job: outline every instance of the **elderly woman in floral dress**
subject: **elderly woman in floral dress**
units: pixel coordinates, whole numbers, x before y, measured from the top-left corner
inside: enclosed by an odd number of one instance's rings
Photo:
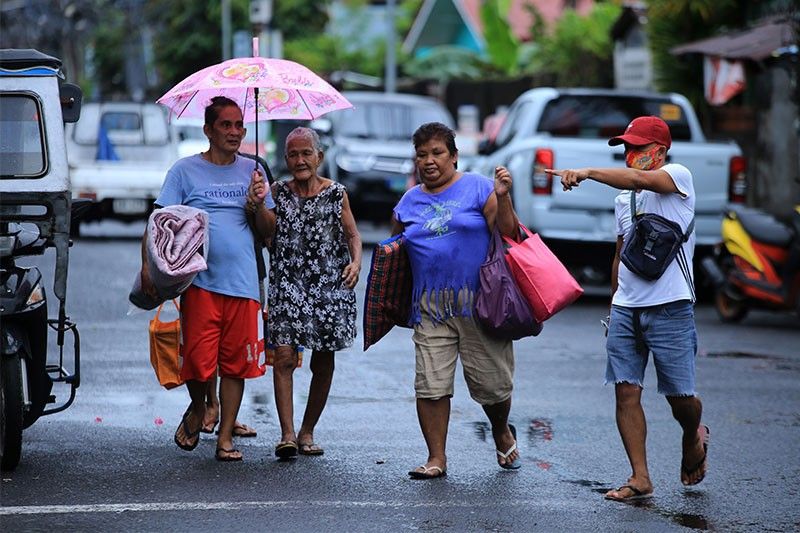
[[[298,454],[321,455],[324,449],[314,441],[314,430],[327,401],[334,370],[334,353],[353,344],[356,334],[356,302],[354,289],[360,273],[362,245],[344,186],[317,174],[324,157],[317,133],[312,129],[300,127],[292,131],[286,139],[285,159],[292,178],[273,184],[272,193],[275,200],[277,223],[270,250],[269,307],[269,340],[276,345],[273,376],[276,404],[282,435],[274,451],[279,459],[294,459]],[[298,362],[298,350],[300,346],[313,351],[310,364],[312,378],[305,412],[299,432],[295,432],[293,417],[293,374]]]

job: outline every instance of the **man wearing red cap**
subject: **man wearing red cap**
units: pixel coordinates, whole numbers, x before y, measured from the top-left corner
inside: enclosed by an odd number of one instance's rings
[[[701,421],[702,405],[695,392],[695,360],[697,341],[694,317],[694,293],[691,267],[695,240],[692,229],[695,203],[692,175],[686,167],[675,163],[666,164],[667,152],[671,146],[671,136],[668,125],[659,117],[643,116],[632,120],[624,134],[608,140],[611,147],[624,143],[627,168],[589,168],[562,170],[546,169],[549,174],[559,176],[565,192],[577,186],[588,178],[622,190],[614,202],[618,239],[612,270],[612,303],[608,329],[606,383],[615,383],[617,426],[632,468],[632,474],[624,485],[605,494],[606,499],[625,501],[652,496],[653,490],[646,459],[646,422],[641,403],[641,395],[648,356],[652,352],[658,380],[658,392],[664,395],[671,406],[673,415],[683,429],[681,479],[683,485],[694,485],[703,480],[706,472],[706,455],[710,431]],[[631,199],[635,200],[633,214],[654,213],[676,223],[690,236],[682,245],[682,258],[673,260],[659,278],[652,280],[641,277],[627,268],[620,258],[632,224]]]

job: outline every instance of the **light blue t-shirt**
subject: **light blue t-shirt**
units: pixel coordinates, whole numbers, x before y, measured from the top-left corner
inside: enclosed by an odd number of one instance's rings
[[[190,206],[207,211],[209,218],[209,242],[206,258],[208,269],[199,273],[194,280],[193,285],[215,293],[231,296],[259,300],[258,276],[256,267],[253,234],[247,222],[244,207],[254,165],[252,160],[237,155],[234,162],[229,165],[216,165],[204,159],[199,153],[177,161],[168,172],[156,204],[161,207],[179,204]],[[274,209],[275,205],[268,187],[264,203],[267,208]],[[262,174],[266,176],[265,170],[259,166]]]
[[[411,322],[417,325],[421,320],[420,304],[423,294],[427,294],[429,310],[432,300],[442,302],[446,294],[456,294],[465,288],[471,296],[460,309],[440,308],[432,318],[436,320],[443,320],[453,316],[469,316],[472,312],[471,302],[479,286],[479,269],[487,254],[490,234],[482,209],[494,189],[493,180],[477,174],[466,173],[446,190],[436,193],[425,193],[419,185],[406,192],[394,209],[395,219],[404,226],[404,237],[413,275]]]

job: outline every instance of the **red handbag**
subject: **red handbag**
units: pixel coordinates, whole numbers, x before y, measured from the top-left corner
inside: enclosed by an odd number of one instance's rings
[[[503,235],[503,240],[508,247],[506,257],[519,290],[525,297],[538,322],[543,322],[573,302],[582,294],[583,290],[566,268],[543,242],[538,234],[531,233],[523,224],[519,225],[525,235],[520,243]]]

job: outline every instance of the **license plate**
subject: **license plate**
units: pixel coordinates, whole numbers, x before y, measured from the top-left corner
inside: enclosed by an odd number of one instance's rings
[[[407,187],[408,177],[393,177],[386,180],[388,186],[393,192],[402,193],[406,191]]]
[[[143,199],[114,199],[112,203],[112,208],[115,213],[120,214],[142,214],[147,212],[148,208],[148,202]]]

